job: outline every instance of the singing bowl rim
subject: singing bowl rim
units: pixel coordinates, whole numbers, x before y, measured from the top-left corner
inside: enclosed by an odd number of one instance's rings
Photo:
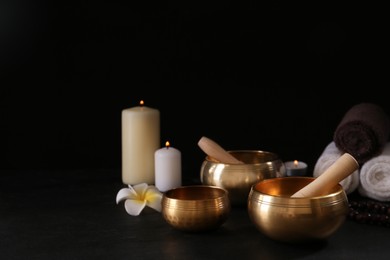
[[[202,184],[200,185],[193,185],[183,186],[171,189],[167,191],[163,194],[163,198],[168,199],[171,201],[179,201],[188,202],[195,201],[193,202],[206,201],[210,201],[223,198],[228,195],[228,190],[224,188],[214,185],[210,185]],[[212,195],[214,196],[207,197],[202,196],[208,191],[214,191],[208,195]],[[201,190],[205,191],[201,194],[198,194],[195,192]],[[192,192],[191,194],[188,192]]]
[[[245,149],[241,149],[237,150],[228,150],[227,152],[243,162],[245,164],[240,164],[224,163],[217,160],[211,156],[210,155],[206,155],[205,159],[208,163],[223,164],[235,166],[234,165],[240,166],[247,165],[256,165],[277,161],[282,161],[282,160],[278,154],[274,152],[265,150],[261,150],[255,149],[257,150]],[[243,160],[242,155],[254,155],[263,156],[264,160],[257,162],[248,162],[247,160]]]
[[[340,183],[336,184],[329,192],[323,195],[314,196],[308,197],[296,197],[292,198],[290,197],[295,191],[290,194],[280,195],[282,194],[272,194],[263,190],[268,188],[261,186],[271,185],[276,182],[280,183],[281,182],[304,181],[306,185],[315,180],[315,177],[307,176],[286,176],[284,177],[277,177],[264,179],[252,185],[251,190],[263,196],[269,196],[275,199],[286,200],[287,197],[291,201],[295,200],[299,201],[308,200],[322,200],[340,195],[340,194],[345,193],[345,191]],[[305,185],[301,186],[298,186],[296,190],[297,191]]]

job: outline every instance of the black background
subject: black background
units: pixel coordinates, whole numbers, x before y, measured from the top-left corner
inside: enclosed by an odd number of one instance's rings
[[[349,108],[360,102],[374,102],[390,113],[388,90],[388,53],[387,26],[381,20],[384,7],[361,5],[300,5],[275,1],[237,3],[222,1],[202,3],[146,3],[142,6],[133,1],[55,1],[1,1],[0,29],[0,92],[2,169],[121,169],[121,110],[138,104],[141,99],[149,106],[161,111],[161,147],[168,139],[174,147],[182,151],[183,175],[197,177],[204,154],[196,144],[203,135],[213,139],[226,149],[256,149],[277,152],[284,161],[297,159],[306,161],[311,169],[325,147],[332,139],[335,128]]]

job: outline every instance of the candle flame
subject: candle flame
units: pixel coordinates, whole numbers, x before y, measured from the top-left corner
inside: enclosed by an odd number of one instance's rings
[[[165,144],[166,148],[169,148],[170,146],[169,140],[168,142],[167,140]]]
[[[298,165],[298,160],[294,160],[294,166],[297,167]]]
[[[144,105],[144,101],[142,99],[140,102],[140,106],[143,106]]]

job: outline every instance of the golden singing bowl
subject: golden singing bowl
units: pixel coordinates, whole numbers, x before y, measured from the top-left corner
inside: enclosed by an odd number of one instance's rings
[[[197,232],[210,231],[219,228],[227,219],[230,213],[231,207],[228,197],[228,192],[224,189],[218,187],[202,185],[195,185],[191,186],[184,186],[166,191],[163,195],[162,202],[162,215],[166,222],[178,230],[193,232]]]
[[[272,152],[255,150],[237,150],[235,151],[227,151],[232,155],[244,163],[245,164],[229,164],[221,163],[209,156],[206,157],[201,166],[200,173],[200,179],[202,184],[216,186],[226,189],[229,193],[229,198],[232,206],[246,206],[249,193],[252,185],[262,180],[272,178],[286,176],[286,170],[283,162],[278,155]]]
[[[284,242],[298,243],[306,241],[322,240],[327,238],[335,232],[344,222],[347,216],[349,209],[347,196],[341,185],[336,186],[325,195],[316,197],[298,198],[289,197],[315,179],[312,177],[284,177],[264,180],[252,186],[248,199],[248,213],[256,228],[264,234],[272,239]]]

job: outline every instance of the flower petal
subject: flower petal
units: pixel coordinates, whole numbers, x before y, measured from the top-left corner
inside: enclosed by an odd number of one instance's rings
[[[132,192],[136,197],[137,193],[133,188],[132,185],[129,184],[128,187],[131,192]]]
[[[146,183],[139,183],[141,184],[137,184],[133,186],[134,191],[137,193],[138,199],[143,200],[144,198],[145,193],[148,187],[148,184]]]
[[[148,186],[147,190],[150,191],[148,190],[153,190],[154,192],[162,194],[161,191],[158,190],[156,186],[152,185]]]
[[[145,197],[146,205],[156,210],[157,211],[161,212],[161,207],[162,193],[154,186],[149,186],[145,193]]]
[[[161,212],[162,203],[161,205],[162,199],[162,195],[154,194],[154,195],[149,197],[149,198],[146,202],[146,204],[147,206],[152,208],[159,212]]]
[[[144,208],[146,204],[146,201],[137,200],[129,199],[125,201],[125,208],[127,213],[133,216],[137,216],[141,213]]]
[[[116,201],[117,205],[120,201],[127,199],[135,199],[137,198],[137,194],[132,190],[127,188],[123,188],[117,192]]]

